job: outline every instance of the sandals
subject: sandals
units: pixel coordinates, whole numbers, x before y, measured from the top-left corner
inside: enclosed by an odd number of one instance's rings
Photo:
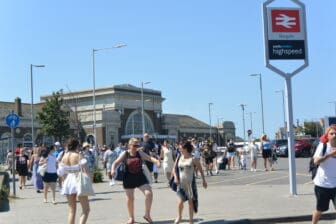
[[[151,218],[149,217],[143,216],[143,220],[144,218],[149,224],[153,224],[153,222]]]
[[[128,222],[125,224],[134,224],[134,220],[130,218]]]

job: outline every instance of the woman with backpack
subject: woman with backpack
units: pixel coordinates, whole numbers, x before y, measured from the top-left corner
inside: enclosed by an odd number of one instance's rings
[[[312,219],[312,224],[316,224],[319,221],[321,214],[329,209],[330,199],[336,208],[336,172],[335,174],[336,167],[336,163],[335,159],[336,155],[336,126],[331,124],[326,130],[325,134],[321,137],[321,141],[317,148],[313,157],[314,164],[318,166],[317,170],[316,175],[313,180],[315,186],[314,188],[316,200],[316,208],[313,212]]]
[[[123,178],[123,186],[125,190],[128,212],[130,217],[127,224],[132,224],[135,222],[134,215],[134,191],[137,187],[145,196],[145,215],[142,217],[149,223],[153,223],[150,213],[153,197],[152,189],[142,169],[143,161],[148,161],[156,164],[159,169],[160,165],[160,160],[157,159],[148,155],[140,149],[139,141],[135,138],[131,138],[128,143],[128,150],[124,151],[112,165],[111,171],[111,175],[115,176],[116,167],[123,162],[125,163],[125,172]]]

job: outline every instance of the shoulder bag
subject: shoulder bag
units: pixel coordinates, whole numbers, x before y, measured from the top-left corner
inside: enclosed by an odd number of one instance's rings
[[[169,185],[172,190],[176,192],[177,190],[177,183],[176,185],[174,175],[172,175],[169,181]],[[178,164],[180,157],[181,156],[178,156],[175,162],[175,172],[178,179],[179,177],[179,173]]]
[[[79,159],[79,164],[80,170],[77,177],[77,196],[94,196],[94,193],[91,180],[89,176],[84,172],[83,173],[83,168],[82,168],[80,160]]]

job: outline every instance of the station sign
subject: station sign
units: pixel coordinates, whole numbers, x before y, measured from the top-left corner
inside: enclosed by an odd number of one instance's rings
[[[267,60],[305,60],[307,55],[306,52],[306,30],[304,21],[304,13],[302,8],[271,7],[267,7],[266,17],[264,17],[266,42],[265,44],[267,53],[265,54],[268,56]]]

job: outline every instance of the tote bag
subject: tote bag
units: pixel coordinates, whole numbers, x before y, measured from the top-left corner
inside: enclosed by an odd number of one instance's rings
[[[80,165],[80,171],[77,177],[77,196],[93,196],[94,194],[94,193],[91,180],[89,176],[86,173],[82,171],[82,167]]]
[[[37,174],[38,173],[42,176],[44,176],[46,172],[47,168],[47,164],[42,164],[44,165],[39,165],[37,170]]]

